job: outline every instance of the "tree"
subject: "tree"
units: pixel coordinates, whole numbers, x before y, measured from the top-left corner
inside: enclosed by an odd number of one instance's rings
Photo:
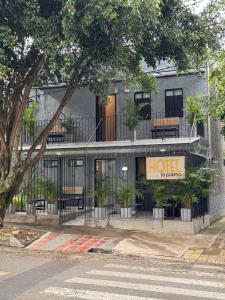
[[[212,94],[209,100],[209,109],[213,116],[220,119],[223,123],[223,128],[222,126],[221,134],[225,136],[225,51],[222,51],[217,57],[217,61],[215,69],[211,72],[210,79],[210,81],[216,92]]]
[[[106,98],[108,86],[116,75],[122,75],[125,82],[141,84],[144,89],[150,89],[154,81],[151,73],[144,74],[139,63],[144,60],[149,66],[154,66],[162,59],[174,60],[179,69],[185,69],[191,62],[196,63],[205,51],[205,46],[208,41],[205,26],[207,20],[192,14],[189,8],[184,6],[180,0],[46,0],[0,0],[0,226],[2,226],[6,210],[23,181],[25,175],[32,166],[38,161],[45,150],[48,135],[59,117],[63,109],[77,88],[88,86],[96,94]],[[21,148],[22,131],[24,114],[28,105],[29,97],[32,87],[43,84],[64,82],[68,85],[57,109],[49,123],[35,140],[25,155]]]
[[[213,35],[217,36],[218,44],[217,42],[217,47],[212,47],[208,46],[206,58],[207,63],[204,64],[208,67],[209,74],[209,93],[205,95],[196,96],[195,101],[201,100],[201,105],[204,109],[207,108],[209,113],[214,117],[219,119],[225,123],[225,57],[224,43],[225,31],[225,0],[211,0],[209,4],[205,10],[202,16],[211,21],[208,27]],[[225,136],[225,124],[222,129],[221,133]]]

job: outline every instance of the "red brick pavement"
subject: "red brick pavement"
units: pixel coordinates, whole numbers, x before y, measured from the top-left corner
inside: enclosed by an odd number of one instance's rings
[[[45,245],[50,241],[57,237],[60,233],[58,232],[48,232],[41,237],[41,238],[34,242],[26,248],[31,249],[38,249]]]
[[[110,240],[110,237],[94,236],[90,236],[84,235],[74,240],[70,240],[64,243],[58,247],[56,249],[57,252],[68,253],[82,253],[86,252],[92,248],[96,248],[100,247]]]

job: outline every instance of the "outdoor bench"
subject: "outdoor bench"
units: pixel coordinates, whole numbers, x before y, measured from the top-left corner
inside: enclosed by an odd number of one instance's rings
[[[180,118],[178,117],[172,117],[170,118],[157,118],[153,120],[153,126],[154,128],[152,130],[152,139],[158,138],[162,138],[162,139],[166,138],[175,137],[175,138],[179,137],[179,132]]]
[[[82,186],[66,186],[68,187],[63,187],[62,192],[63,190],[63,197],[64,207],[69,206],[78,206],[78,209],[83,209],[84,207],[84,187]]]

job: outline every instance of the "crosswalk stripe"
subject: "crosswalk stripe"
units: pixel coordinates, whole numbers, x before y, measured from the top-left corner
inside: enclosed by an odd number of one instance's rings
[[[75,298],[91,300],[95,299],[102,300],[108,299],[106,300],[161,300],[157,298],[150,298],[128,295],[117,294],[111,293],[94,291],[90,290],[81,290],[68,288],[54,287],[49,287],[44,290],[43,294],[53,296],[72,298],[77,297]]]
[[[0,276],[6,276],[10,274],[10,272],[0,272]]]
[[[174,283],[190,285],[202,286],[218,288],[225,288],[225,283],[220,282],[216,282],[200,280],[195,279],[181,278],[164,276],[135,273],[120,272],[116,271],[95,270],[92,270],[87,272],[87,274],[94,275],[117,277],[135,279],[139,279],[155,281],[160,281]]]
[[[68,283],[82,284],[100,286],[113,287],[117,288],[142,291],[162,293],[163,294],[168,294],[188,296],[197,297],[207,299],[220,300],[224,300],[225,298],[225,293],[213,292],[209,291],[197,290],[191,290],[180,288],[163,286],[155,285],[142,284],[138,283],[134,283],[115,281],[104,280],[88,278],[75,277],[64,281]]]
[[[165,266],[159,266],[158,268],[154,267],[148,267],[134,266],[114,264],[107,264],[103,267],[113,269],[119,269],[132,270],[148,272],[155,272],[162,273],[167,272],[171,273],[171,269],[172,270],[174,274],[178,273],[185,274],[183,275],[187,274],[187,270],[183,268],[182,269],[163,267]],[[188,269],[188,275],[198,276],[203,277],[201,276],[217,278],[221,279],[225,279],[225,274],[221,273],[198,271]]]

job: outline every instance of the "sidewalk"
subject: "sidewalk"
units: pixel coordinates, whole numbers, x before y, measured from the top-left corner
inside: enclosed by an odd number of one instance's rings
[[[188,260],[192,260],[201,262],[216,263],[220,263],[225,264],[225,217],[221,218],[221,219],[214,223],[206,229],[201,232],[201,234],[206,236],[207,237],[215,237],[214,241],[213,242],[209,247],[205,247],[203,246],[199,248],[193,247],[191,247],[184,253],[183,258]]]
[[[83,227],[81,226],[29,226],[29,227],[46,233],[40,238],[27,247],[30,251],[40,250],[41,251],[50,251],[67,254],[74,253],[96,252],[111,253],[122,255],[149,256],[154,256],[180,258],[187,260],[192,260],[204,262],[219,263],[225,263],[225,217],[216,222],[208,228],[196,235],[173,234],[157,233],[149,233],[133,231]]]

